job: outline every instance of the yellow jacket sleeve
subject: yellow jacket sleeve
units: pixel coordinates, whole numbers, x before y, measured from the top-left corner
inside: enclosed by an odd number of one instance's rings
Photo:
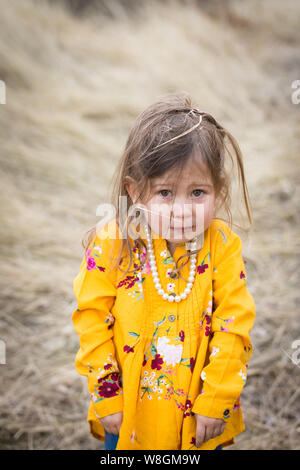
[[[114,274],[110,273],[111,261],[108,255],[109,248],[108,241],[95,236],[88,249],[81,263],[80,270],[73,283],[74,292],[77,299],[78,308],[73,313],[72,318],[75,330],[79,336],[80,346],[75,359],[75,366],[79,374],[83,375],[88,377],[88,387],[96,416],[100,418],[123,410],[123,399],[119,366],[116,359],[112,328],[114,321],[111,311],[115,301],[116,293]]]
[[[255,314],[255,303],[246,286],[246,278],[244,262],[242,256],[242,243],[240,237],[236,234],[227,225],[218,230],[214,259],[213,276],[213,299],[212,314],[205,314],[204,326],[206,334],[210,334],[209,349],[209,357],[201,373],[202,389],[195,401],[192,410],[195,413],[214,418],[228,419],[241,393],[246,381],[248,362],[252,353],[252,346],[249,333],[254,324]]]

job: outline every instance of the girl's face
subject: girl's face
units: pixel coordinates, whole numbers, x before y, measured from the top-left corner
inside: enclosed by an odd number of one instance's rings
[[[152,231],[166,239],[169,243],[176,244],[183,243],[191,239],[205,231],[208,227],[214,215],[216,200],[213,184],[208,173],[203,166],[201,168],[194,163],[189,163],[183,170],[179,176],[177,170],[166,173],[161,177],[151,179],[151,195],[147,202],[143,202],[143,206],[147,208],[145,213],[148,224]]]

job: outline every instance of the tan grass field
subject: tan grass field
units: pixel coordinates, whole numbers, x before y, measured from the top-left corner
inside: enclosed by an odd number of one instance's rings
[[[0,79],[6,84],[6,104],[0,104],[0,140],[1,222],[0,227],[1,283],[0,339],[6,348],[5,364],[0,364],[0,449],[102,449],[102,443],[90,436],[86,417],[89,401],[86,379],[77,374],[73,363],[79,343],[71,319],[75,303],[72,285],[83,255],[81,240],[87,230],[97,221],[96,210],[98,204],[109,199],[110,181],[134,119],[144,108],[166,93],[184,90],[190,93],[200,108],[213,114],[238,140],[242,150],[254,217],[253,236],[244,246],[249,289],[256,302],[257,316],[252,335],[254,350],[242,399],[246,428],[230,449],[300,449],[300,342],[295,350],[295,341],[300,340],[299,317],[299,264],[300,260],[299,213],[300,105],[292,102],[292,81],[300,80],[299,27],[300,3],[292,0],[202,1],[93,1],[90,9],[69,9],[77,2],[0,0]]]

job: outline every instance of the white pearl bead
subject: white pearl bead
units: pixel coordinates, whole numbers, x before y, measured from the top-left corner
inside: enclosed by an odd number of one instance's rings
[[[152,243],[152,238],[147,223],[144,227],[147,241],[148,252],[150,265],[154,283],[159,295],[161,295],[164,300],[168,300],[170,302],[179,302],[187,297],[190,293],[194,282],[197,260],[197,254],[193,254],[190,258],[191,263],[187,286],[182,294],[176,296],[167,294],[163,289],[160,282],[155,258],[155,254]],[[196,243],[191,243],[191,249],[194,250],[196,249]]]

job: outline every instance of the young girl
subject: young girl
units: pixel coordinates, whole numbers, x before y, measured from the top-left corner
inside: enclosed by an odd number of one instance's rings
[[[244,430],[240,396],[246,381],[247,369],[252,350],[249,333],[254,324],[255,304],[246,286],[246,274],[243,260],[241,239],[232,229],[230,201],[232,175],[226,168],[229,158],[236,163],[246,212],[251,226],[250,204],[239,147],[234,138],[211,115],[193,107],[189,95],[183,92],[168,95],[149,107],[138,117],[131,130],[117,172],[114,190],[116,215],[100,229],[93,228],[85,245],[86,251],[73,285],[78,307],[73,313],[73,324],[81,342],[75,363],[79,374],[87,376],[91,400],[87,419],[93,436],[105,442],[105,449],[179,450],[216,449],[234,443],[233,438]],[[135,207],[139,210],[120,213],[119,196],[126,196],[129,209]],[[229,221],[216,217],[217,211],[225,208]]]

